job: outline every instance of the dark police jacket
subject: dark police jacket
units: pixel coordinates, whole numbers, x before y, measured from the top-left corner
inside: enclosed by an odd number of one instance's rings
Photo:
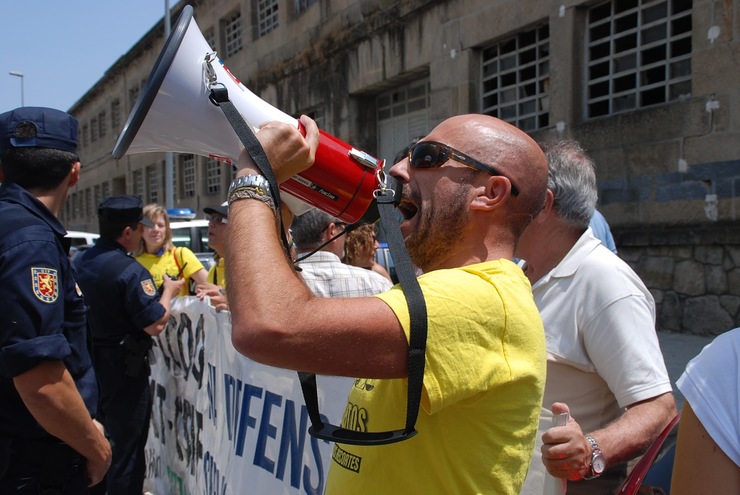
[[[118,345],[128,336],[150,340],[143,329],[160,319],[165,312],[165,308],[159,303],[159,297],[150,273],[147,269],[126,253],[125,249],[117,242],[101,238],[97,240],[96,245],[83,253],[75,262],[77,278],[86,301],[90,308],[90,318],[94,343],[95,347],[113,347]]]
[[[34,196],[16,184],[3,184],[0,188],[0,436],[20,438],[51,438],[27,410],[13,384],[13,378],[49,360],[62,360],[74,381],[91,416],[97,416],[98,388],[90,353],[85,304],[74,279],[68,255],[69,241],[64,238],[66,231],[56,217]]]

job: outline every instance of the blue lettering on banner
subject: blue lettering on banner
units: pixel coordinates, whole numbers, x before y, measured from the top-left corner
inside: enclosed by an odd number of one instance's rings
[[[277,428],[270,423],[270,415],[273,405],[280,406],[282,403],[282,396],[266,391],[263,403],[263,407],[254,458],[254,464],[272,473],[274,468],[274,461],[266,457],[265,453],[265,449],[267,442],[267,437],[275,439],[277,434]]]
[[[310,495],[318,495],[324,492],[324,470],[318,441],[308,435],[308,415],[305,406],[301,406],[300,419],[296,418],[296,406],[294,401],[285,399],[280,395],[242,381],[228,374],[224,374],[224,394],[227,432],[236,456],[243,457],[247,439],[248,429],[257,429],[253,464],[275,475],[277,479],[283,480],[288,463],[290,463],[290,485],[297,489],[303,483],[303,490]],[[311,456],[315,465],[315,476],[313,468],[303,464],[303,457],[307,438],[311,438]],[[274,410],[282,405],[285,401],[281,431],[270,421]],[[269,438],[279,442],[277,463],[266,455]],[[253,398],[263,398],[259,424],[255,415],[250,414],[253,408]],[[322,415],[322,420],[328,422],[327,418]],[[312,485],[312,476],[317,478]]]
[[[228,486],[226,479],[226,477],[221,474],[213,457],[210,452],[206,452],[204,457],[203,468],[203,472],[205,488],[205,495],[226,495]]]
[[[247,432],[248,427],[254,429],[256,425],[256,418],[249,415],[250,406],[252,397],[262,398],[263,389],[244,383],[240,380],[236,379],[226,373],[224,376],[227,419],[228,431],[227,429],[229,439],[234,445],[234,453],[238,456],[243,456]]]

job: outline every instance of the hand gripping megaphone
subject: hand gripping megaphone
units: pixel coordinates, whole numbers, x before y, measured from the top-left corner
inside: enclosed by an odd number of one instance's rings
[[[217,57],[205,39],[193,18],[193,7],[186,5],[169,36],[138,98],[112,153],[114,159],[120,159],[126,154],[149,152],[174,152],[200,155],[235,164],[244,146],[221,109],[210,100],[210,90],[218,86],[228,90],[229,99],[253,131],[266,122],[279,121],[298,127],[298,121],[256,96],[239,81]],[[354,223],[363,217],[372,202],[379,183],[384,183],[383,162],[327,133],[320,131],[320,141],[313,166],[281,184],[281,198],[295,214],[302,214],[313,206],[350,223]]]

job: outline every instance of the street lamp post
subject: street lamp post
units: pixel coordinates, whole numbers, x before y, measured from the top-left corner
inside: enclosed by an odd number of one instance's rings
[[[20,78],[21,82],[21,107],[25,106],[24,105],[24,74],[20,72],[16,71],[11,71],[10,70],[9,75],[15,76]]]

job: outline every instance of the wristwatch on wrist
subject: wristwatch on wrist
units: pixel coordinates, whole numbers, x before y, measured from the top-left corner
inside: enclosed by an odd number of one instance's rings
[[[264,194],[269,195],[270,191],[269,181],[262,175],[252,174],[238,177],[232,181],[229,187],[228,194],[232,193],[233,191],[242,187],[248,187],[257,188],[259,194]]]
[[[230,185],[227,196],[227,202],[229,206],[235,201],[246,199],[256,199],[266,204],[274,211],[276,211],[276,206],[271,194],[269,183],[265,177],[260,175],[251,174],[249,175],[237,177]]]
[[[584,480],[589,480],[597,478],[604,472],[606,465],[605,459],[596,441],[589,435],[585,435],[585,438],[589,441],[592,450],[591,455],[590,470],[590,474],[583,477]]]

